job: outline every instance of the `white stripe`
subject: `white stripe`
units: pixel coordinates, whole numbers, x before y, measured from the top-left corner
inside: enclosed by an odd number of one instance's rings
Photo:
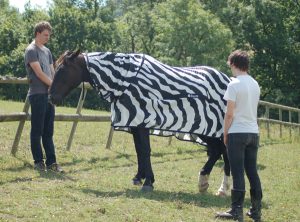
[[[119,100],[117,100],[116,105],[121,112],[122,113],[121,117],[122,116],[121,120],[114,125],[118,126],[126,126],[129,118],[129,112],[126,107],[119,102]]]
[[[179,109],[178,102],[175,100],[170,100],[169,103],[171,105],[172,109],[175,114],[176,115],[177,115],[178,120],[177,120],[175,125],[170,128],[170,130],[174,130],[174,131],[178,129],[178,128],[182,126],[183,120],[183,112]]]
[[[167,128],[174,122],[174,116],[171,114],[170,109],[168,105],[164,103],[159,100],[158,101],[161,106],[163,110],[163,114],[167,117],[165,117],[163,122],[166,121],[162,126],[162,128],[166,129]]]
[[[183,107],[185,111],[186,114],[186,118],[187,120],[183,128],[182,129],[183,132],[190,132],[190,128],[191,129],[195,119],[195,112],[191,105],[190,104],[189,99],[188,101],[185,97],[183,100],[182,98],[183,103]]]

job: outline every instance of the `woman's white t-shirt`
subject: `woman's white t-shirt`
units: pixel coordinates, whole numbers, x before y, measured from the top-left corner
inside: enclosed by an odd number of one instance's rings
[[[230,100],[235,102],[235,107],[233,121],[229,129],[228,133],[258,133],[259,131],[257,121],[257,110],[260,94],[260,89],[258,84],[256,80],[249,75],[240,75],[229,83],[226,91],[224,97],[225,100]]]

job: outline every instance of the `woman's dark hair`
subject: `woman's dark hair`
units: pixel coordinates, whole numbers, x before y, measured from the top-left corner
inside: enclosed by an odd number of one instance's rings
[[[246,51],[238,50],[236,50],[230,54],[228,58],[228,62],[230,65],[234,65],[237,68],[243,71],[245,71],[247,72],[249,68],[249,57]]]

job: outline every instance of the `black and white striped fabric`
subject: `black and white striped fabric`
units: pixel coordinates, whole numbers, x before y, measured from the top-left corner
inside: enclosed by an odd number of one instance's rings
[[[230,79],[224,74],[208,66],[184,67],[171,67],[145,54],[129,54],[105,52],[96,52],[85,54],[85,58],[92,80],[91,84],[99,93],[102,97],[111,103],[111,116],[112,126],[118,130],[127,130],[131,127],[141,127],[151,129],[151,134],[166,136],[174,135],[180,139],[202,143],[197,135],[203,135],[213,137],[220,137],[223,132],[223,122],[226,105],[223,97]]]

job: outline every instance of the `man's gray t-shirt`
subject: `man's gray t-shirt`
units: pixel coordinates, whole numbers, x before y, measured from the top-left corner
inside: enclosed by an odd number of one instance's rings
[[[41,94],[49,93],[48,92],[48,86],[40,80],[34,72],[30,65],[31,62],[36,62],[37,60],[40,64],[42,71],[51,79],[53,79],[51,72],[50,65],[53,64],[52,54],[48,48],[44,46],[41,48],[37,46],[33,41],[26,49],[25,52],[25,65],[29,81],[29,88],[28,95]]]

